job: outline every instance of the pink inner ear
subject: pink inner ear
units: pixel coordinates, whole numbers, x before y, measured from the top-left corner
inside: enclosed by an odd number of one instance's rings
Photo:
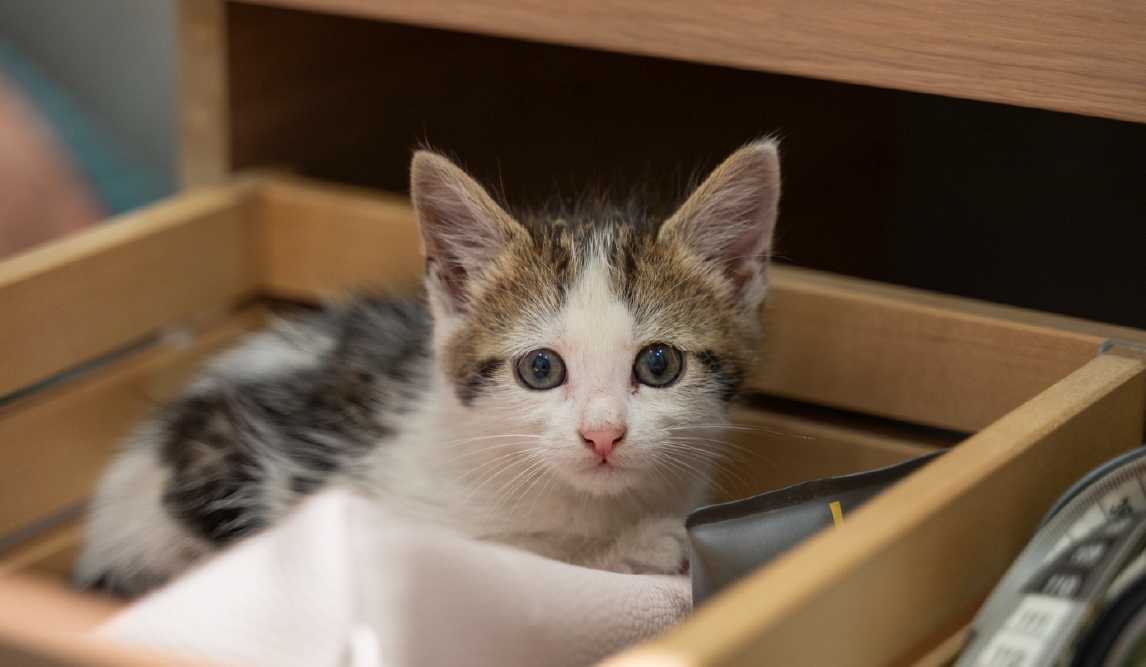
[[[729,280],[731,281],[737,293],[742,293],[749,282],[757,272],[751,265],[741,265],[737,268],[732,268],[728,273]]]
[[[722,258],[726,274],[739,294],[744,288],[759,272],[767,253],[763,244],[763,230],[758,227],[752,227],[733,239],[731,243],[724,249]]]
[[[452,265],[443,265],[437,274],[440,280],[449,293],[452,301],[459,310],[464,310],[468,305],[468,299],[466,293],[465,286],[468,275],[466,270],[460,265],[454,264]]]

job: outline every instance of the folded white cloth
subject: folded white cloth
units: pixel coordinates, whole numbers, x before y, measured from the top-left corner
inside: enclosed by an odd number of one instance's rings
[[[690,610],[691,596],[688,577],[617,574],[573,566],[500,545],[480,542],[445,528],[416,521],[348,491],[332,490],[315,496],[277,526],[243,542],[131,606],[109,621],[100,631],[122,641],[226,663],[265,667],[568,667],[590,665],[634,643],[664,631]]]

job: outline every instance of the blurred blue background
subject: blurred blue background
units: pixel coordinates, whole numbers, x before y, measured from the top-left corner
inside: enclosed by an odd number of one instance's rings
[[[174,0],[1,0],[0,5],[0,68],[31,100],[53,128],[112,215],[166,196],[175,190],[177,155],[176,80],[176,6]]]

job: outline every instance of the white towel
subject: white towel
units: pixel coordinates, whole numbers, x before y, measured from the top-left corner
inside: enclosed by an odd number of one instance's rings
[[[416,521],[348,491],[332,490],[315,496],[276,527],[244,541],[118,614],[99,631],[122,641],[230,664],[263,667],[569,667],[590,665],[630,645],[666,630],[691,609],[688,577],[615,574],[573,566],[500,545],[479,542],[445,528]]]

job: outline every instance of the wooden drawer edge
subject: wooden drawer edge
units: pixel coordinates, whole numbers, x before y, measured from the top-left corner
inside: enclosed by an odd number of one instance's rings
[[[5,315],[0,328],[0,397],[136,343],[158,330],[208,310],[225,308],[256,295],[261,281],[255,241],[257,216],[248,210],[253,189],[249,182],[239,182],[228,186],[197,191],[151,206],[113,221],[0,262],[0,299]]]
[[[790,666],[854,665],[876,667],[897,659],[990,589],[1021,550],[1047,506],[1073,481],[1103,461],[1142,443],[1146,393],[1146,361],[1132,352],[1112,351],[1099,357],[847,518],[841,528],[820,534],[703,607],[668,636],[607,663],[612,667],[644,665],[721,666],[770,664]]]

